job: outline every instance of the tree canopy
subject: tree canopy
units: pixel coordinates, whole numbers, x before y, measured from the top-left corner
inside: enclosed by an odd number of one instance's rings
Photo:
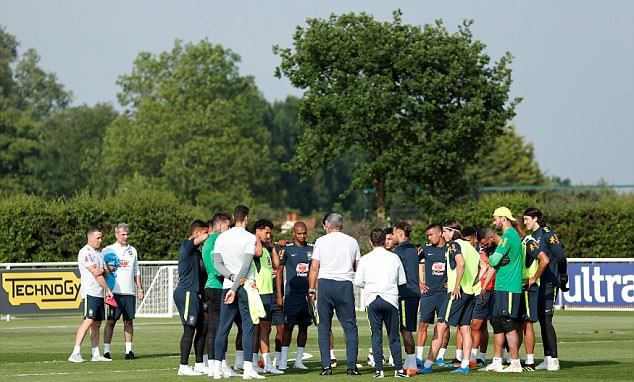
[[[256,88],[252,77],[239,75],[237,64],[240,58],[230,50],[204,40],[196,44],[177,41],[171,51],[155,55],[145,52],[138,55],[131,73],[120,77],[118,84],[122,87],[118,97],[126,110],[124,115],[113,122],[106,134],[102,165],[108,191],[113,191],[135,179],[143,187],[149,184],[172,191],[192,202],[205,204],[211,207],[225,207],[238,201],[252,198],[270,187],[275,175],[270,152],[271,137],[263,122],[269,107]]]
[[[474,39],[467,21],[451,34],[441,22],[423,27],[403,24],[400,12],[395,12],[392,21],[380,22],[365,13],[357,14],[332,15],[329,19],[308,19],[306,27],[298,27],[293,38],[293,48],[274,48],[282,61],[277,70],[277,76],[286,76],[294,86],[305,90],[300,106],[300,122],[306,126],[293,163],[296,171],[308,175],[345,153],[354,153],[357,159],[354,168],[352,187],[358,189],[372,186],[376,191],[378,215],[382,219],[390,192],[403,191],[422,202],[429,198],[448,202],[464,194],[468,185],[463,176],[467,165],[479,157],[483,144],[503,132],[508,121],[513,117],[516,100],[510,101],[508,93],[511,83],[510,54],[505,54],[498,62],[492,63],[483,43]]]

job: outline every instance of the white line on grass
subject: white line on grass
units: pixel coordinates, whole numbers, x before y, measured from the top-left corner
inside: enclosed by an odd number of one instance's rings
[[[173,370],[177,370],[177,368],[153,368],[151,369],[138,369],[116,370],[109,370],[96,372],[90,371],[83,371],[85,370],[74,372],[62,372],[40,373],[16,374],[5,374],[4,377],[20,377],[43,376],[61,375],[90,374],[94,374],[117,373],[140,372],[163,371]]]
[[[0,327],[0,332],[4,331],[19,330],[24,330],[47,329],[67,329],[72,328],[76,329],[78,325],[50,325],[46,326],[28,326],[14,327],[4,328]],[[134,325],[135,327],[142,326],[154,326],[171,325],[175,325],[178,323],[176,322],[156,323],[135,323]]]

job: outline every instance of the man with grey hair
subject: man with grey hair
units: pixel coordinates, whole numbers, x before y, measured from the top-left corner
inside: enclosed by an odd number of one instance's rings
[[[353,285],[354,275],[360,256],[358,241],[342,232],[343,224],[343,217],[336,213],[330,213],[326,219],[324,226],[326,234],[315,241],[309,276],[309,298],[314,301],[316,297],[319,320],[318,327],[318,341],[322,365],[321,375],[332,375],[329,344],[333,313],[335,311],[344,331],[346,341],[347,375],[359,375],[356,360],[358,349],[358,330],[356,322],[355,303]],[[319,287],[319,295],[316,294],[317,282]]]
[[[103,253],[110,251],[114,252],[117,256],[119,260],[119,266],[116,272],[115,284],[112,292],[117,303],[117,308],[108,307],[107,321],[104,331],[104,357],[111,359],[110,348],[112,338],[115,324],[123,314],[124,328],[125,354],[125,360],[133,360],[135,356],[132,350],[133,330],[133,319],[135,318],[136,302],[137,296],[141,301],[144,297],[144,291],[142,286],[138,255],[136,249],[128,243],[128,239],[130,231],[129,225],[125,223],[118,223],[115,228],[115,232],[116,242],[108,246],[104,249]]]

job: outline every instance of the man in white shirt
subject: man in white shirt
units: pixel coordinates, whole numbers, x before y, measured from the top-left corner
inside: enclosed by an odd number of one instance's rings
[[[104,290],[106,297],[112,297],[112,292],[108,287],[104,278],[104,264],[99,250],[102,242],[102,234],[101,230],[95,227],[89,227],[87,231],[87,244],[78,252],[78,265],[81,277],[81,294],[84,300],[84,320],[77,330],[76,335],[74,348],[68,360],[75,363],[80,363],[84,361],[80,353],[80,347],[89,328],[91,331],[92,356],[91,361],[112,361],[102,356],[99,351],[99,333],[101,322],[104,318]]]
[[[332,213],[326,218],[325,229],[327,234],[317,239],[314,245],[309,276],[309,297],[314,301],[316,297],[319,320],[318,327],[318,340],[322,365],[321,375],[332,375],[330,352],[329,348],[333,311],[336,311],[338,319],[342,326],[346,340],[347,375],[359,375],[356,360],[358,349],[358,328],[356,322],[355,303],[353,285],[354,273],[360,257],[360,251],[358,243],[355,239],[341,232],[343,228],[343,218],[340,214]],[[317,280],[319,284],[319,295],[316,294]]]
[[[239,205],[234,209],[234,227],[220,234],[216,240],[214,248],[214,264],[218,273],[224,277],[222,297],[223,302],[220,309],[220,316],[214,346],[214,357],[212,374],[215,379],[222,378],[221,361],[226,351],[227,338],[236,315],[240,315],[242,323],[242,341],[244,356],[244,370],[243,379],[264,379],[253,369],[252,358],[254,347],[254,326],[251,316],[246,288],[255,282],[254,272],[251,266],[256,248],[256,236],[246,230],[249,210],[247,206]]]
[[[125,354],[125,360],[131,360],[135,358],[132,348],[133,332],[133,321],[135,317],[136,305],[136,298],[143,299],[144,293],[141,282],[141,274],[138,259],[138,255],[136,249],[128,243],[128,239],[130,230],[128,224],[124,223],[119,223],[115,228],[115,232],[116,242],[104,248],[104,252],[111,249],[118,257],[120,264],[116,272],[115,285],[112,291],[118,308],[112,308],[108,307],[108,319],[104,331],[104,357],[111,358],[110,351],[110,346],[115,325],[119,319],[123,314],[124,326]]]
[[[370,323],[372,349],[376,371],[375,378],[384,378],[383,361],[382,326],[385,322],[391,353],[394,359],[395,367],[395,377],[407,378],[408,375],[403,368],[399,330],[400,326],[399,319],[398,301],[399,295],[398,286],[406,284],[407,280],[401,260],[397,255],[384,248],[386,236],[384,229],[376,228],[370,232],[370,242],[374,249],[360,259],[354,280],[354,284],[358,287],[363,288],[364,298]]]

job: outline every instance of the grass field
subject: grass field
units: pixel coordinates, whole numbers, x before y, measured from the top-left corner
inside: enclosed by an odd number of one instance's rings
[[[209,377],[176,377],[181,326],[177,319],[137,319],[135,323],[135,337],[134,350],[138,358],[133,361],[123,360],[123,347],[121,327],[117,328],[112,352],[115,359],[110,363],[94,363],[72,364],[66,361],[71,350],[75,331],[80,319],[76,318],[48,318],[44,319],[20,319],[0,322],[0,381],[128,381],[207,380]],[[456,376],[448,374],[448,369],[437,369],[432,375],[416,376],[415,379],[431,379],[439,381],[462,379],[482,381],[510,379],[515,381],[542,380],[585,381],[634,380],[634,312],[580,312],[558,311],[555,317],[555,325],[558,331],[559,348],[562,370],[558,372],[540,372],[512,375],[479,372],[475,371],[466,376]],[[285,375],[267,377],[280,382],[288,382],[303,378],[326,378],[333,382],[350,378],[345,376],[345,352],[341,327],[335,324],[335,346],[339,365],[332,377],[320,377],[318,373],[320,369],[315,327],[309,330],[309,341],[306,351],[314,356],[304,362],[312,369],[308,371],[289,370]],[[360,340],[360,359],[365,361],[369,344],[369,331],[366,319],[360,313],[359,318]],[[372,378],[373,370],[364,363],[363,376],[354,378],[368,380]],[[83,357],[89,359],[90,348],[89,338],[85,338],[82,348]],[[539,339],[536,351],[537,362],[541,361],[541,343]],[[454,351],[453,347],[448,350],[446,358],[453,358]],[[385,375],[393,375],[388,367]],[[488,355],[492,353],[491,346]]]

